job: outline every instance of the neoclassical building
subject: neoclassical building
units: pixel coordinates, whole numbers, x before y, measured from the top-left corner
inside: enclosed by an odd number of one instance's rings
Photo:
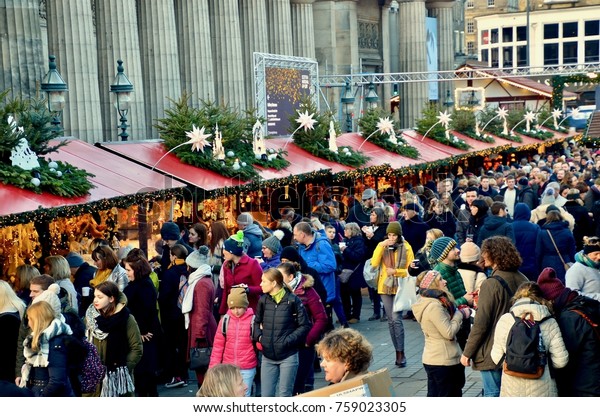
[[[426,17],[435,17],[437,24],[437,70],[453,70],[455,51],[462,50],[462,45],[456,45],[453,0],[94,0],[0,0],[0,90],[10,89],[12,96],[35,96],[40,94],[40,83],[48,68],[48,55],[55,55],[57,66],[69,89],[62,118],[65,134],[90,142],[118,140],[118,118],[110,91],[119,58],[124,61],[125,73],[136,88],[128,116],[130,139],[137,140],[159,137],[154,124],[184,91],[191,93],[194,104],[205,99],[244,109],[253,107],[253,51],[313,58],[319,63],[319,74],[336,74],[394,72],[426,72],[428,68]],[[431,99],[426,83],[401,83],[399,87],[401,124],[405,127],[413,126],[425,102]],[[341,89],[331,88],[323,91],[322,97],[337,108]],[[376,88],[384,106],[392,94],[392,85],[380,84]]]

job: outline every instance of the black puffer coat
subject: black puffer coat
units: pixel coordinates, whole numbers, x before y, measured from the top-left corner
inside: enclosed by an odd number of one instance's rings
[[[299,297],[292,293],[286,288],[282,299],[278,304],[269,294],[264,294],[260,297],[257,308],[254,326],[254,341],[261,343],[263,355],[271,360],[280,361],[296,353],[305,343],[306,337],[311,328],[311,324],[302,302]]]

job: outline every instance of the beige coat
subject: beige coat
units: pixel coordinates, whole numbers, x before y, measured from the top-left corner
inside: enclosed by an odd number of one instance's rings
[[[540,205],[531,211],[531,215],[530,222],[537,224],[541,220],[546,219],[546,209],[551,204],[543,204],[545,205]],[[557,206],[564,221],[567,221],[568,223],[569,230],[573,231],[575,223],[574,217],[567,211],[562,207]]]
[[[422,357],[422,362],[427,365],[450,366],[459,364],[462,352],[456,339],[456,335],[461,326],[463,316],[461,312],[457,310],[451,318],[447,310],[438,299],[419,296],[417,302],[411,307],[416,320],[420,323],[424,336],[424,347]]]
[[[556,382],[551,378],[548,365],[547,364],[544,373],[540,379],[528,379],[502,374],[501,392],[500,397],[548,397],[557,396]],[[564,368],[568,362],[568,354],[558,324],[554,318],[550,318],[541,323],[540,328],[542,339],[548,354],[548,362],[552,362],[553,368]],[[496,326],[493,345],[491,353],[492,359],[497,365],[503,361],[506,351],[506,344],[510,330],[515,322],[514,317],[508,312],[500,318]],[[530,303],[530,298],[520,298],[510,310],[518,317],[529,312],[533,313],[534,320],[539,321],[544,318],[551,315],[547,307],[536,303]]]

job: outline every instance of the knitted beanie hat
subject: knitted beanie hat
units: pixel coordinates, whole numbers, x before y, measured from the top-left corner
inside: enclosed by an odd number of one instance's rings
[[[253,223],[254,220],[252,215],[248,212],[244,212],[239,215],[237,219],[237,224],[241,226],[247,226]]]
[[[594,237],[590,238],[591,237],[584,237],[583,251],[586,255],[591,253],[600,251],[600,241],[598,238]]]
[[[271,236],[264,240],[263,239],[262,246],[263,246],[271,250],[274,254],[278,254],[282,249],[282,247],[279,240],[276,236]]]
[[[203,245],[196,250],[192,252],[186,257],[185,261],[187,265],[191,268],[196,269],[200,267],[201,265],[205,265],[209,263],[209,249],[207,246]]]
[[[557,278],[556,273],[554,269],[547,266],[540,274],[538,278],[537,282],[544,295],[547,300],[554,300],[559,297],[562,292],[566,289],[565,285]]]
[[[71,268],[77,268],[79,267],[85,262],[82,256],[77,253],[73,252],[70,252],[65,258]]]
[[[163,224],[160,231],[162,240],[180,240],[180,230],[178,225],[173,222],[169,221],[164,223]]]
[[[475,243],[471,242],[465,242],[460,248],[460,258],[461,262],[466,263],[474,262],[479,260],[481,251],[479,247]]]
[[[224,249],[236,256],[241,256],[243,253],[243,243],[244,235],[243,231],[239,231],[234,235],[230,236],[224,243]]]
[[[456,245],[456,241],[450,237],[442,236],[435,240],[432,245],[430,252],[429,257],[430,262],[434,263],[438,263],[443,261],[447,257],[450,252]]]
[[[399,222],[390,222],[387,227],[386,232],[387,233],[392,233],[398,236],[402,236],[402,230],[401,226]]]
[[[231,288],[230,292],[227,298],[227,305],[229,309],[237,307],[247,308],[249,305],[249,303],[246,292],[246,289],[241,287],[235,287]]]
[[[58,294],[60,293],[60,289],[59,284],[53,283],[44,291],[39,295],[32,300],[32,304],[43,301],[47,302],[52,308],[54,312],[55,318],[59,318],[62,314],[61,303]]]

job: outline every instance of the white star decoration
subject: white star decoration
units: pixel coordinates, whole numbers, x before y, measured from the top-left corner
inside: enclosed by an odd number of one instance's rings
[[[192,144],[191,151],[197,151],[204,152],[204,146],[212,146],[206,139],[213,135],[209,134],[204,134],[205,127],[198,129],[194,124],[192,132],[186,132],[186,136],[191,139],[184,143]]]
[[[385,134],[391,135],[394,131],[394,127],[393,122],[389,117],[384,118],[379,118],[379,120],[376,126],[379,131]]]
[[[310,130],[308,129],[312,130],[314,125],[316,121],[313,117],[314,113],[309,115],[307,110],[304,113],[298,112],[299,116],[296,120],[300,125],[298,129],[303,127],[305,131]]]
[[[532,130],[530,128],[530,123],[534,121],[537,117],[537,115],[531,111],[529,111],[525,114],[524,118],[526,122],[526,130],[528,131]]]
[[[562,113],[563,112],[559,109],[554,109],[552,112],[552,117],[557,118],[561,117]]]
[[[439,113],[439,116],[437,116],[438,121],[439,121],[446,129],[451,121],[451,114],[447,113],[447,111],[442,112]]]
[[[497,110],[497,116],[503,119],[505,119],[506,118],[508,114],[508,110],[506,108],[502,107]]]
[[[572,109],[571,113],[571,117],[573,118],[577,118],[580,112],[580,109],[579,108],[575,108],[573,109]]]

